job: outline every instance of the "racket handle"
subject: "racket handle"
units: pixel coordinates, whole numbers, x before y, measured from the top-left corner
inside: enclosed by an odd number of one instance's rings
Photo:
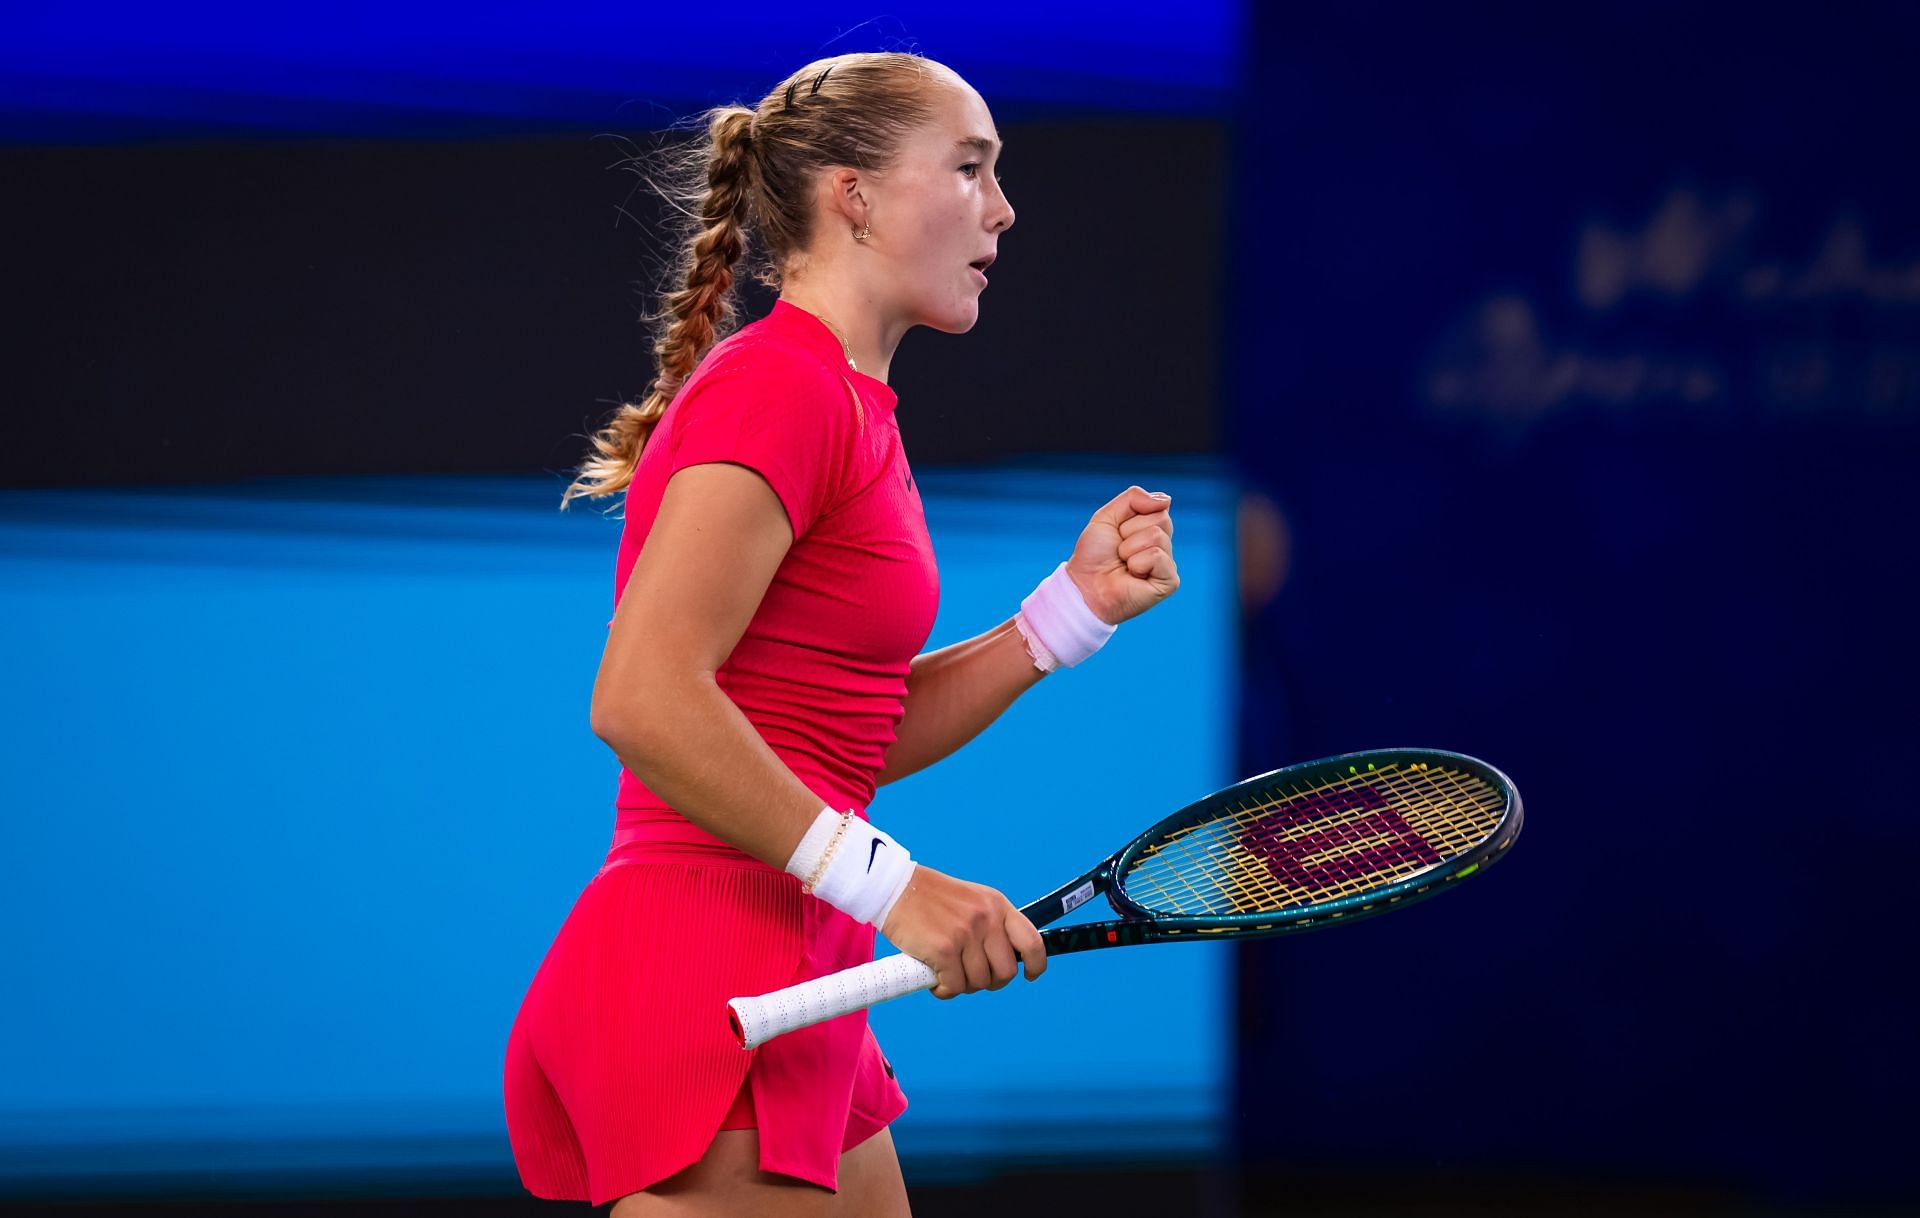
[[[744,1049],[752,1049],[779,1035],[934,986],[937,979],[933,970],[920,960],[899,953],[758,996],[737,997],[727,1002],[729,1023]]]

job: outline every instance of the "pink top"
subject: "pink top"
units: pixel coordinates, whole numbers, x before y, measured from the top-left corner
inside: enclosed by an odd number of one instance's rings
[[[681,1170],[703,1156],[745,1080],[750,1084],[762,1168],[835,1189],[840,1156],[900,1115],[907,1102],[861,1011],[820,1023],[743,1053],[725,1023],[725,1000],[807,980],[872,959],[875,929],[802,892],[797,880],[699,830],[626,771],[621,772],[613,849],[572,909],[530,986],[510,1034],[503,1078],[508,1131],[522,1180],[535,1195],[605,1204]],[[932,549],[894,416],[895,396],[884,383],[849,369],[833,332],[807,311],[778,302],[769,316],[742,329],[710,351],[653,429],[630,487],[617,568],[616,605],[654,520],[668,477],[690,465],[724,460],[754,469],[775,489],[796,535],[747,629],[716,678],[780,758],[827,804],[865,809],[902,714],[907,668],[931,630],[939,592]]]
[[[712,348],[672,401],[646,443],[629,489],[616,571],[616,605],[653,523],[668,479],[681,468],[711,462],[737,463],[761,474],[784,506],[796,537],[744,634],[717,674],[717,681],[783,762],[828,806],[866,808],[901,717],[909,665],[930,634],[938,604],[938,578],[932,546],[894,413],[898,397],[886,383],[849,368],[838,338],[817,316],[778,300],[769,315],[742,328]],[[638,841],[748,857],[694,826],[623,768],[618,786],[615,848]]]

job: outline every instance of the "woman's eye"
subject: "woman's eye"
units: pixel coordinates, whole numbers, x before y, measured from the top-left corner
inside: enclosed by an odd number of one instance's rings
[[[973,171],[977,169],[979,163],[975,162],[965,163],[960,167],[963,172],[967,172],[969,176],[973,176]]]

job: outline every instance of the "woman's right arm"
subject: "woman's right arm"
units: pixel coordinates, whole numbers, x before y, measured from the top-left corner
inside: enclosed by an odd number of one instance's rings
[[[782,762],[716,682],[716,673],[743,635],[794,538],[779,497],[761,476],[744,466],[714,462],[681,469],[668,480],[658,513],[617,606],[593,694],[590,725],[624,765],[668,804],[702,829],[776,868],[784,868],[823,804]],[[1030,980],[1045,968],[1044,947],[1031,924],[996,890],[951,878],[921,864],[882,930],[898,947],[934,967],[940,998],[1003,985],[1017,972],[1016,956],[1025,959]]]
[[[672,807],[707,831],[776,868],[783,867],[823,803],[785,766],[716,683],[715,675],[746,629],[792,540],[784,508],[762,477],[743,466],[716,463],[693,466],[674,473],[615,612],[592,697],[591,727],[628,769]]]

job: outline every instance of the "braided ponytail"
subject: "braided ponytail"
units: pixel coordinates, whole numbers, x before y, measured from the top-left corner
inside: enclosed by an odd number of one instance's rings
[[[803,274],[815,221],[812,188],[819,174],[834,166],[855,166],[882,174],[894,163],[901,143],[931,112],[930,87],[943,78],[960,79],[949,70],[908,52],[862,52],[814,61],[774,87],[755,107],[723,106],[705,112],[707,138],[669,152],[667,202],[683,220],[679,259],[660,309],[647,317],[655,332],[656,377],[641,403],[621,403],[610,421],[590,439],[592,452],[562,497],[562,509],[576,496],[609,496],[629,487],[648,435],[704,356],[733,326],[735,269],[745,255],[750,232],[765,259],[759,281],[778,292],[789,274]]]
[[[594,452],[582,465],[580,475],[566,490],[560,506],[581,495],[597,497],[618,493],[630,483],[646,438],[704,355],[732,326],[735,317],[734,268],[745,252],[751,207],[753,164],[751,130],[754,111],[730,105],[711,110],[704,152],[706,187],[697,212],[698,224],[690,243],[685,244],[676,278],[683,285],[666,296],[660,309],[648,318],[658,332],[653,347],[657,372],[650,391],[639,404],[623,402],[607,425],[589,439]]]

